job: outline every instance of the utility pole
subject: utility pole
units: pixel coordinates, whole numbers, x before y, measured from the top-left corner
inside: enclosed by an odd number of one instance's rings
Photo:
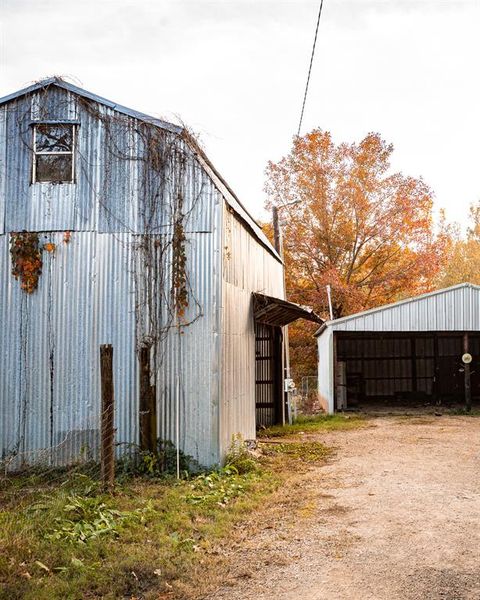
[[[290,379],[289,341],[288,328],[288,324],[283,327],[283,349],[284,376],[282,381],[284,398],[282,413],[283,425],[286,421],[291,422],[292,419],[290,403],[290,393],[285,386],[285,381]],[[281,226],[279,218],[279,209],[294,205],[300,202],[300,199],[295,201],[277,206],[272,206],[272,219],[274,238],[274,246],[282,261],[284,260],[283,243],[283,239]],[[286,299],[286,289],[285,268],[283,268],[283,278],[284,294]]]
[[[272,211],[272,217],[274,237],[274,245],[275,249],[283,260],[282,252],[281,235],[280,230],[278,210],[278,206],[273,206]]]

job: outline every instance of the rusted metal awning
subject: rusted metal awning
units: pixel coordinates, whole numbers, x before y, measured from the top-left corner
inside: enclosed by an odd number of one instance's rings
[[[257,322],[263,323],[269,325],[284,326],[300,318],[322,324],[323,321],[311,308],[299,305],[288,301],[258,293],[253,293],[253,301],[254,317]]]

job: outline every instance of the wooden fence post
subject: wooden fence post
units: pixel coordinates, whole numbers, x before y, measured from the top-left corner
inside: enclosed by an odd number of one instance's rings
[[[102,485],[105,491],[113,492],[114,482],[114,417],[114,396],[113,373],[113,348],[111,344],[100,345],[101,395],[101,475]]]
[[[139,353],[139,407],[140,447],[142,451],[156,452],[156,392],[155,387],[150,384],[151,375],[150,364],[150,347],[145,346],[140,348]]]

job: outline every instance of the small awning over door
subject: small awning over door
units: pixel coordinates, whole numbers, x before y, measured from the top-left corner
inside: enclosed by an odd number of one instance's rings
[[[253,293],[253,305],[255,321],[261,323],[268,325],[282,326],[287,325],[299,318],[301,318],[321,324],[324,322],[311,308],[303,306],[284,300],[264,295],[260,293]]]

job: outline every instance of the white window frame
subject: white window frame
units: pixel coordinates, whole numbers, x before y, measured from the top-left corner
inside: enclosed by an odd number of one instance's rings
[[[45,121],[47,122],[37,122],[33,123],[33,150],[32,173],[32,183],[36,183],[47,184],[51,183],[60,184],[68,184],[75,183],[75,160],[76,140],[77,124],[66,121],[51,122]],[[66,155],[70,155],[72,158],[71,179],[67,181],[37,181],[36,176],[36,157],[40,155],[47,155],[51,156],[58,155],[62,156]],[[36,141],[37,127],[46,125],[69,126],[72,128],[72,147],[71,151],[36,151]]]

